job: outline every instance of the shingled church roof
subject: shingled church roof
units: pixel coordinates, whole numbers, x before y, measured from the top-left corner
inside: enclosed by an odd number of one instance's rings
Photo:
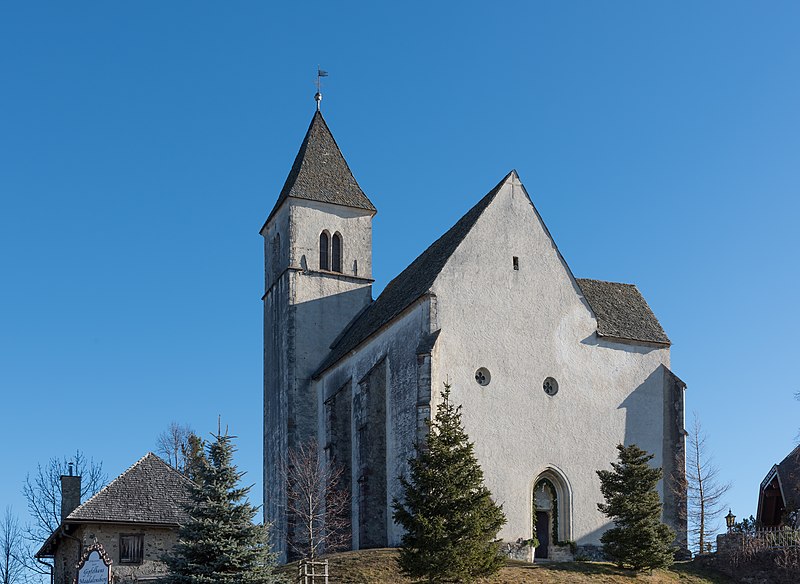
[[[452,227],[431,245],[404,270],[388,284],[378,298],[363,311],[356,318],[332,348],[330,353],[315,375],[319,375],[383,326],[388,323],[429,290],[445,264],[508,179],[517,173],[513,171],[505,177]]]
[[[450,229],[437,240],[386,286],[378,298],[358,315],[331,348],[331,351],[313,377],[318,376],[395,318],[404,310],[428,291],[450,257],[503,186],[517,172],[511,171]],[[597,319],[599,335],[635,341],[641,341],[669,345],[670,341],[657,319],[635,285],[587,279],[575,279]]]
[[[360,188],[329,129],[321,113],[317,111],[312,120],[293,165],[276,203],[267,220],[268,222],[288,197],[341,205],[375,212],[377,210]]]
[[[65,522],[107,522],[161,524],[177,525],[189,518],[184,508],[191,501],[190,492],[192,481],[152,453],[148,453],[122,474],[69,514]]]
[[[597,335],[636,341],[650,342],[669,345],[670,341],[656,317],[635,285],[588,279],[576,279],[597,320]]]

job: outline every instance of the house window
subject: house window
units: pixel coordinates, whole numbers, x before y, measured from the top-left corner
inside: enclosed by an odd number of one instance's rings
[[[338,232],[333,235],[332,242],[332,271],[342,273],[342,240],[341,236]]]
[[[512,256],[512,262],[514,271],[515,270],[519,270],[519,258],[516,256]]]
[[[119,540],[119,558],[120,564],[140,564],[143,560],[143,534],[135,534],[131,535],[120,535]]]
[[[328,232],[324,231],[320,234],[319,243],[319,266],[320,270],[329,270],[329,237]]]

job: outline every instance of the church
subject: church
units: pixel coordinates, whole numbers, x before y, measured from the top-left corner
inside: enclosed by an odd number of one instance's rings
[[[536,558],[591,557],[611,523],[596,507],[603,500],[596,470],[610,468],[619,444],[635,444],[654,455],[653,464],[663,468],[664,478],[659,484],[664,521],[677,532],[677,546],[686,547],[685,497],[681,495],[685,467],[684,384],[670,369],[670,339],[634,284],[575,278],[515,170],[507,174],[448,230],[388,284],[375,300],[372,293],[372,219],[378,210],[357,183],[318,107],[293,165],[263,228],[265,266],[264,321],[264,518],[272,524],[275,547],[285,561],[293,523],[286,510],[286,485],[282,465],[288,450],[313,439],[344,470],[342,482],[351,495],[352,549],[399,546],[402,530],[392,519],[391,501],[402,496],[400,480],[438,402],[445,381],[452,386],[452,402],[463,405],[463,421],[496,502],[501,503],[508,521],[499,533],[509,554],[532,560],[524,541],[537,536]]]

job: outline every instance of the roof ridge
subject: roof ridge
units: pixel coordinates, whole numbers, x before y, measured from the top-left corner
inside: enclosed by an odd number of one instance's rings
[[[195,482],[162,459],[150,450],[146,454],[136,461],[92,496],[69,513],[65,519],[68,520],[73,514],[77,514],[81,511],[96,499],[105,494],[134,470],[147,460],[151,459],[155,462],[159,463],[171,473],[190,485],[196,486]]]
[[[483,206],[472,221],[470,227],[471,228],[497,193],[501,187],[515,171],[512,170],[490,191],[483,197],[461,217],[451,227],[432,243],[422,252],[403,270],[389,282],[381,293],[376,301],[380,298],[387,289],[437,244],[457,228],[462,221],[464,221],[471,212],[479,207]],[[451,251],[451,255],[463,240],[463,236]]]
[[[125,475],[151,455],[155,456],[150,450],[147,453],[135,462],[124,471],[104,486],[88,499],[70,512],[65,519],[69,519],[69,517],[91,502],[115,483],[117,482]]]
[[[576,280],[581,281],[581,280],[609,284],[629,286],[637,287],[635,283],[622,282],[607,280],[592,278],[576,278]]]
[[[176,468],[160,457],[152,452],[148,452],[143,458],[142,460],[151,456],[158,462],[162,465],[168,469],[168,471],[175,475],[189,484],[197,486],[196,482],[184,474]]]
[[[474,205],[451,227],[431,244],[403,270],[389,282],[379,296],[352,320],[312,377],[317,377],[351,351],[400,314],[414,302],[426,293],[448,261],[500,190],[517,173],[513,169],[493,188]]]

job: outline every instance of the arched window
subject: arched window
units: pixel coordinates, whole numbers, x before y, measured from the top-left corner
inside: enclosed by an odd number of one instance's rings
[[[333,235],[332,242],[332,271],[342,273],[342,240],[341,236],[338,232]]]
[[[323,231],[320,235],[319,242],[319,266],[320,270],[329,270],[329,236],[327,231]]]

